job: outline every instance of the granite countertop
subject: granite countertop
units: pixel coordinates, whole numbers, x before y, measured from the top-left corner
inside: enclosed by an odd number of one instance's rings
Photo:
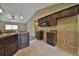
[[[17,32],[17,34],[22,34],[27,33],[29,32]]]
[[[2,38],[14,35],[17,33],[2,33],[4,34],[0,34],[0,38]]]
[[[22,34],[27,33],[29,32],[15,32],[11,33],[4,33],[0,34],[0,38],[2,38],[10,36],[17,34]]]

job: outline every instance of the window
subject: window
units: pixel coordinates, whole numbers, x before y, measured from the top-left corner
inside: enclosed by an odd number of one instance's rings
[[[5,26],[5,30],[17,30],[18,29],[18,25],[16,25],[6,24]]]

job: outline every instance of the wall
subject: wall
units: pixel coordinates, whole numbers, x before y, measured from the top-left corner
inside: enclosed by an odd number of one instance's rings
[[[78,56],[79,54],[79,13],[78,15]]]
[[[27,31],[26,26],[25,24],[18,24],[18,28],[19,26],[18,31]]]
[[[26,27],[25,24],[13,23],[6,22],[0,21],[0,30],[5,30],[5,24],[17,24],[18,26],[18,31],[26,31]]]
[[[71,4],[73,3],[68,4],[66,3],[62,3],[64,4],[60,4],[52,5],[48,7],[46,7],[37,11],[29,20],[29,22],[28,20],[26,27],[27,25],[27,31],[30,32],[30,35],[35,36],[35,31],[38,29],[34,29],[34,24],[35,22],[33,21],[37,20],[39,20],[37,19],[50,14],[58,11],[72,6],[77,4]],[[44,28],[41,29],[49,29],[50,31],[50,28],[46,28],[48,27]],[[50,27],[54,29],[56,28]],[[38,30],[40,29],[39,27]],[[47,31],[49,30],[44,30]]]
[[[1,22],[0,20],[0,30],[4,30],[5,29],[4,22]]]
[[[30,20],[27,24],[27,32],[31,33],[30,34],[30,38],[29,36],[30,40],[31,40],[35,39],[35,35],[34,26],[34,20]]]
[[[78,50],[77,52],[78,45],[78,41],[77,32],[77,25],[78,19],[78,15],[76,15],[74,16],[68,17],[60,19],[57,21],[57,46],[61,48],[69,53],[71,53],[73,55],[77,55]]]

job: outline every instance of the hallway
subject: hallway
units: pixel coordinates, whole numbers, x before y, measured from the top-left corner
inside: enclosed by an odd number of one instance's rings
[[[59,48],[55,47],[53,47],[47,44],[42,41],[39,41],[35,39],[36,40],[32,40],[30,43],[29,47],[24,48],[15,53],[14,56],[72,56]]]

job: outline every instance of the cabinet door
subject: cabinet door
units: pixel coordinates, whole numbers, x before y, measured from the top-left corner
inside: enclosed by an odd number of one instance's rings
[[[79,5],[76,6],[77,11],[77,15],[79,12]]]
[[[0,48],[0,56],[5,56],[5,49],[4,48]]]
[[[53,46],[55,46],[57,42],[57,38],[55,37],[57,37],[56,33],[47,33],[47,43]]]
[[[9,56],[13,55],[17,50],[18,48],[17,49],[18,45],[17,47],[17,42],[14,42],[6,48],[6,55]]]
[[[77,8],[76,7],[72,7],[67,9],[66,9],[59,12],[58,13],[58,19],[61,18],[72,16],[76,14],[77,14]]]
[[[51,16],[48,16],[47,19],[49,23],[49,26],[52,26],[53,25],[53,21],[51,20]]]
[[[38,26],[43,27],[47,27],[48,26],[48,22],[47,17],[42,17],[44,18],[40,18],[38,21]]]
[[[41,40],[43,39],[43,31],[40,31],[36,32],[36,39]]]
[[[57,24],[57,18],[56,20],[57,15],[51,15],[47,17],[49,24],[48,22],[49,26],[56,26]]]
[[[54,45],[54,35],[51,33],[47,33],[47,43],[51,45]]]

